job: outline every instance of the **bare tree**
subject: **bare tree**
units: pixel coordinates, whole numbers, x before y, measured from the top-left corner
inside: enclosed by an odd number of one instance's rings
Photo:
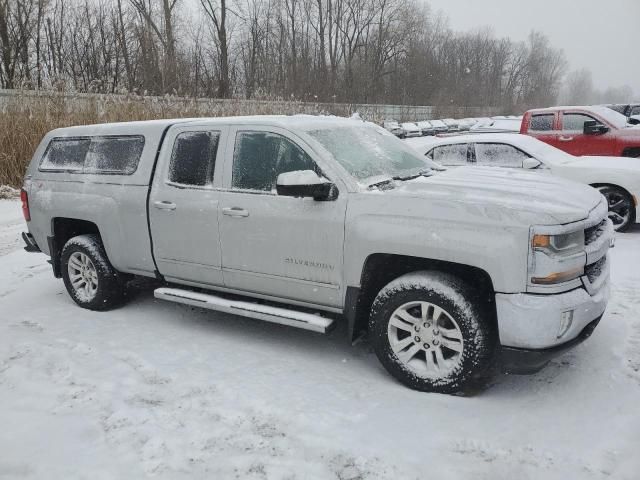
[[[229,98],[231,95],[231,89],[229,71],[229,42],[227,36],[227,17],[228,11],[227,4],[227,0],[200,0],[200,3],[207,17],[212,24],[215,31],[219,56],[219,63],[218,96],[221,98]]]

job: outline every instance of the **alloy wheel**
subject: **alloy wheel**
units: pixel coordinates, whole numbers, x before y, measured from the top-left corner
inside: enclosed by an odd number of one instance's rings
[[[460,367],[464,345],[462,331],[451,315],[444,309],[432,303],[424,301],[405,303],[394,311],[389,321],[387,332],[391,348],[398,360],[416,375],[423,378],[444,378]]]

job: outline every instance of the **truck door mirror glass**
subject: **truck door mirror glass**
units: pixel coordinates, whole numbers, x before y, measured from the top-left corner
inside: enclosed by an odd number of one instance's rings
[[[318,175],[313,170],[302,170],[283,173],[278,176],[276,184],[277,194],[282,196],[303,197],[311,197],[317,201],[328,201],[335,200],[338,196],[338,190],[335,184],[324,178]]]
[[[596,121],[586,121],[584,124],[583,134],[588,135],[597,135],[607,133],[610,129],[604,125],[599,123]]]
[[[538,160],[530,157],[528,158],[523,159],[522,165],[523,169],[535,169],[541,166],[543,164]]]

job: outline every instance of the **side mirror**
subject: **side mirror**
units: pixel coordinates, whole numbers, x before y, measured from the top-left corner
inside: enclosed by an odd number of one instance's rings
[[[535,169],[541,166],[542,164],[540,161],[534,158],[529,157],[524,159],[522,164],[522,168],[525,169]]]
[[[607,133],[610,129],[604,125],[599,123],[596,121],[584,121],[583,133],[586,135],[597,135]]]
[[[632,115],[628,120],[628,124],[633,126],[640,125],[640,115]]]
[[[303,170],[283,173],[278,176],[276,184],[277,194],[282,196],[301,197],[311,197],[317,201],[331,201],[338,198],[338,190],[335,184],[324,178],[318,175],[313,170]]]

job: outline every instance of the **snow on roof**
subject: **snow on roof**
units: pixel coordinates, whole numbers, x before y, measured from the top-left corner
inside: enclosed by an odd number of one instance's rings
[[[279,126],[285,128],[307,130],[313,128],[324,128],[332,126],[363,124],[362,120],[351,118],[332,116],[294,115],[290,116],[268,115],[258,115],[254,116],[218,117],[184,118],[110,123],[77,126],[62,128],[49,132],[53,136],[90,135],[103,135],[129,133],[129,134],[162,131],[172,125],[192,125],[196,126],[223,124],[227,125],[252,124]]]

